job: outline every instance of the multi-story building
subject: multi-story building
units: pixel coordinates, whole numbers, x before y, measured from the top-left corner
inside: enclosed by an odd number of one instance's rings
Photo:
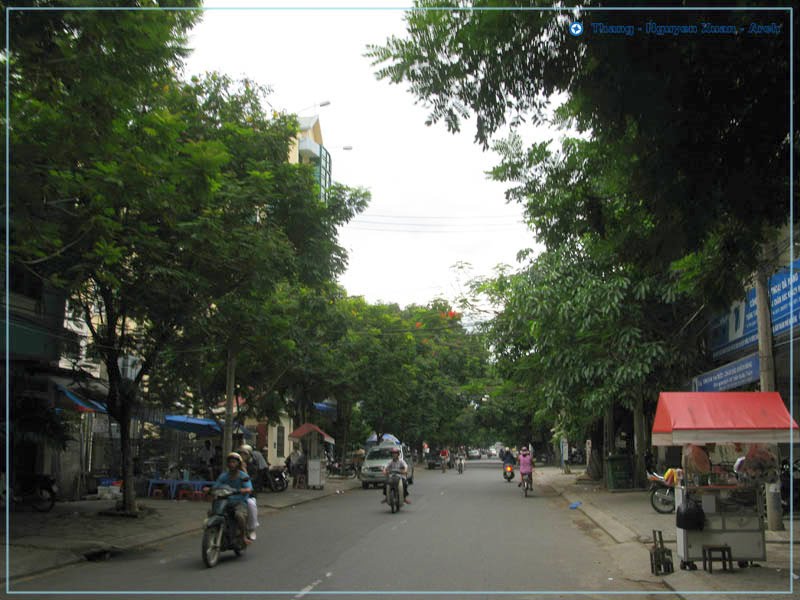
[[[330,152],[324,147],[319,118],[316,114],[315,116],[299,118],[300,132],[290,149],[288,161],[293,164],[310,164],[315,166],[318,181],[320,188],[321,197],[325,198],[326,194],[332,183],[332,162]]]

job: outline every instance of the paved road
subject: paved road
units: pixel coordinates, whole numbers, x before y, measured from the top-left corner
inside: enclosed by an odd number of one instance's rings
[[[215,569],[206,569],[201,562],[199,535],[183,536],[173,541],[100,563],[85,563],[13,583],[12,591],[175,591],[245,591],[249,594],[224,596],[228,598],[254,597],[251,592],[286,591],[281,597],[314,597],[316,592],[374,591],[469,592],[471,598],[502,597],[486,591],[522,592],[505,598],[532,598],[530,591],[644,591],[645,583],[628,580],[615,566],[605,534],[548,488],[535,489],[535,496],[525,499],[516,484],[503,482],[498,462],[471,461],[463,475],[418,469],[411,491],[413,504],[394,516],[380,501],[381,491],[360,489],[263,516],[258,541],[238,560],[229,552]],[[442,597],[426,593],[394,595],[390,598]],[[213,598],[209,593],[191,598]]]

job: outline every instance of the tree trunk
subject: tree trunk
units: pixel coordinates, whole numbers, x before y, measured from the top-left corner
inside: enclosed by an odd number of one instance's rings
[[[351,412],[349,402],[344,401],[340,398],[337,398],[337,410],[338,428],[339,442],[341,450],[340,454],[342,463],[346,463],[347,450],[349,438],[350,414]]]
[[[615,429],[613,416],[614,414],[614,406],[612,405],[605,409],[603,428],[602,460],[603,474],[607,484],[607,459],[613,451],[614,437]]]
[[[645,453],[646,449],[645,440],[644,397],[641,393],[635,402],[633,411],[634,431],[634,444],[635,454],[633,480],[635,489],[645,487],[646,476],[645,459]]]
[[[235,378],[236,362],[237,358],[235,350],[231,344],[228,348],[226,383],[226,405],[224,429],[223,444],[223,460],[232,451],[233,431],[233,410],[235,386]]]
[[[129,514],[136,514],[135,494],[132,453],[132,442],[130,434],[131,418],[131,406],[128,398],[122,404],[119,423],[121,444],[123,482],[122,493],[122,511]]]

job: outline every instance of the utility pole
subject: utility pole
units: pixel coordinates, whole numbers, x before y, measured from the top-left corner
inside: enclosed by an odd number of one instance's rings
[[[235,381],[236,359],[236,352],[232,345],[229,345],[228,349],[226,379],[226,404],[223,443],[223,462],[232,449],[233,421],[234,387]]]
[[[763,251],[764,259],[761,263],[755,275],[756,307],[757,312],[758,346],[760,365],[760,388],[762,392],[775,391],[775,374],[774,365],[772,329],[768,280],[770,272],[768,260],[770,256],[769,250],[772,245],[765,245]],[[772,531],[783,531],[782,509],[778,484],[765,484],[765,494],[767,518],[767,528]]]

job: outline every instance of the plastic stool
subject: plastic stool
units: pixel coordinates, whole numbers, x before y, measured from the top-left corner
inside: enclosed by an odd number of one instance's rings
[[[722,563],[722,568],[724,571],[733,570],[731,552],[730,546],[726,545],[702,545],[702,551],[703,569],[711,573],[713,572],[713,561],[718,561]],[[714,555],[718,553],[718,557]]]
[[[183,488],[185,489],[180,489],[177,493],[177,498],[178,500],[187,499],[192,499],[194,492],[193,490]]]
[[[161,487],[157,487],[152,490],[151,497],[154,498],[163,498],[164,496],[164,491]]]
[[[206,493],[201,490],[194,490],[192,493],[192,500],[198,500],[202,501],[206,499]]]

